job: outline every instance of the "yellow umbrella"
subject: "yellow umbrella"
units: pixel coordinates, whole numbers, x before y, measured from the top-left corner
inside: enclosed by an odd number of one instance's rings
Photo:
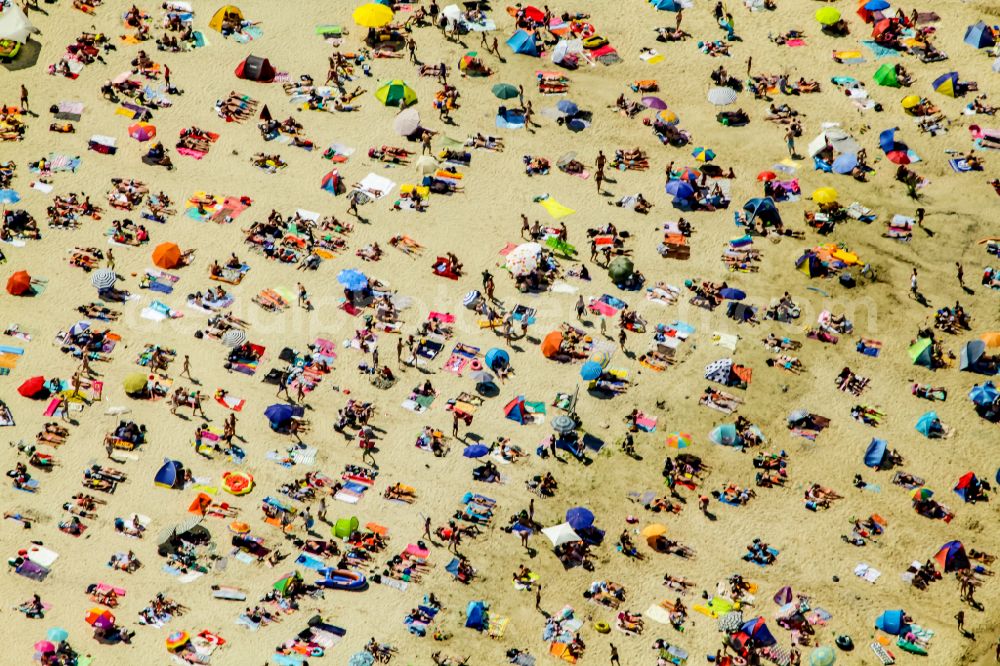
[[[838,22],[841,18],[840,12],[834,7],[827,6],[821,8],[816,11],[815,16],[816,20],[822,25],[829,26]]]
[[[669,109],[665,109],[658,112],[656,116],[657,119],[662,122],[670,125],[677,124],[678,120],[678,117],[675,112]]]
[[[393,17],[393,13],[391,9],[385,5],[374,3],[369,3],[359,7],[353,12],[352,17],[356,24],[366,27],[375,28],[383,27],[392,21]]]
[[[123,382],[123,387],[128,394],[136,393],[144,389],[148,382],[148,378],[146,374],[139,372],[128,375]]]
[[[836,190],[830,187],[823,187],[815,190],[812,194],[812,199],[818,203],[823,204],[829,204],[834,202],[838,199],[838,194]]]
[[[648,526],[642,530],[641,535],[642,536],[648,539],[667,534],[667,529],[665,525],[657,523],[655,523]]]
[[[981,335],[980,338],[987,346],[993,348],[1000,347],[1000,331],[996,331],[992,332],[988,332]]]
[[[919,96],[915,95],[908,95],[901,100],[901,104],[904,109],[909,109],[913,108],[919,104],[920,100]]]

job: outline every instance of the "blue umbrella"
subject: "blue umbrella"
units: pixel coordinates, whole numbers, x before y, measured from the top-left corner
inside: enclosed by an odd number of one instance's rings
[[[656,9],[666,11],[678,11],[682,8],[677,0],[653,0],[652,4]]]
[[[930,437],[930,433],[937,428],[938,416],[935,411],[931,411],[922,415],[918,420],[915,426],[916,430],[926,437]]]
[[[499,348],[492,348],[486,352],[484,359],[487,367],[495,370],[497,366],[498,362],[504,365],[509,365],[510,358],[508,352]]]
[[[884,10],[890,7],[890,3],[885,0],[871,0],[864,5],[864,9],[871,11],[879,11]]]
[[[566,521],[574,530],[578,530],[590,528],[594,524],[595,517],[592,511],[584,507],[576,507],[569,509],[566,513]]]
[[[348,662],[348,666],[372,666],[374,663],[374,657],[369,652],[363,651],[353,655]]]
[[[600,364],[594,361],[587,361],[581,368],[580,372],[581,378],[587,381],[593,381],[599,378],[603,372],[603,369]]]
[[[719,291],[721,296],[725,299],[738,301],[746,298],[746,293],[738,289],[732,288],[725,288]]]
[[[15,191],[11,189],[0,189],[0,203],[9,204],[18,202],[21,198],[19,194]]]
[[[68,638],[68,631],[60,627],[53,627],[48,630],[47,635],[48,640],[57,643],[64,641]]]
[[[694,194],[695,190],[690,184],[682,180],[671,180],[666,185],[665,189],[666,193],[674,196],[679,199],[690,199]]]
[[[1000,395],[992,381],[987,381],[980,385],[974,385],[969,394],[969,397],[975,404],[980,406],[992,404]]]
[[[358,291],[363,289],[368,286],[368,278],[362,273],[354,269],[343,269],[338,273],[337,280],[344,287],[352,291]]]
[[[463,456],[469,458],[480,458],[486,456],[489,452],[489,447],[482,444],[474,444],[467,447],[463,450]]]
[[[281,403],[272,405],[265,410],[264,415],[271,424],[283,424],[288,422],[292,417],[294,413],[292,406]]]
[[[568,115],[575,115],[579,110],[577,104],[569,100],[562,100],[557,103],[557,109],[561,112]]]
[[[854,168],[858,166],[858,159],[856,153],[845,153],[838,156],[833,162],[831,168],[834,173],[843,175],[851,173]]]
[[[896,149],[897,143],[895,139],[895,133],[898,128],[891,128],[881,132],[879,136],[879,143],[882,150],[887,153]]]

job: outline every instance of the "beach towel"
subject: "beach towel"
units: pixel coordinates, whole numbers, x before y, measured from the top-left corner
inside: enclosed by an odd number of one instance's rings
[[[863,40],[861,43],[875,55],[877,59],[897,56],[900,54],[897,50],[883,46],[872,40]]]
[[[970,166],[965,158],[955,158],[948,161],[948,162],[952,169],[957,173],[965,173],[973,171],[973,168]]]

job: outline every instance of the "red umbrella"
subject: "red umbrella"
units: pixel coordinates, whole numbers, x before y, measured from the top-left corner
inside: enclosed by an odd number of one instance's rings
[[[6,286],[6,290],[12,295],[22,295],[30,291],[31,287],[31,276],[24,270],[14,273],[9,279]]]
[[[911,161],[908,155],[907,151],[899,150],[893,150],[886,153],[887,158],[892,162],[899,165],[909,164]]]
[[[777,179],[777,175],[772,171],[765,170],[761,172],[757,175],[757,181],[771,181]]]
[[[115,625],[115,617],[110,611],[95,607],[88,611],[85,617],[85,621],[92,626],[103,629],[107,629]]]
[[[17,390],[20,395],[28,398],[32,398],[36,396],[44,390],[45,378],[41,376],[37,376],[29,379],[22,383]]]
[[[529,6],[524,8],[523,12],[523,16],[529,20],[539,23],[543,21],[545,16],[543,11],[534,6]]]

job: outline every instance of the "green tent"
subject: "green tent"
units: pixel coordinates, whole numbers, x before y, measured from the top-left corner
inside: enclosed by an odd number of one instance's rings
[[[402,108],[412,105],[417,101],[417,96],[414,90],[401,80],[396,79],[384,84],[376,90],[375,97],[386,106],[398,106]]]
[[[909,355],[913,364],[928,367],[932,367],[932,358],[931,354],[932,340],[928,338],[918,338],[916,342],[909,348]]]
[[[898,88],[900,85],[894,65],[889,63],[885,63],[876,71],[872,79],[881,86]]]
[[[303,580],[300,574],[296,571],[291,571],[274,583],[273,587],[282,597],[286,597],[290,596],[296,592],[299,584]]]

